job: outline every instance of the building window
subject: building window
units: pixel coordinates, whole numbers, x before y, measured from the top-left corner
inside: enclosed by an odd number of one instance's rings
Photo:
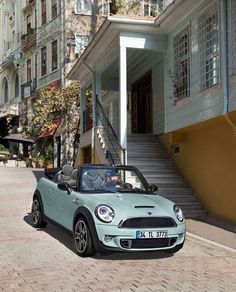
[[[174,81],[173,79],[174,87],[174,92],[175,100],[177,101],[185,98],[190,96],[190,27],[188,26],[188,27],[174,37],[173,45],[174,49]]]
[[[58,55],[57,44],[57,40],[53,41],[51,46],[52,60],[52,71],[56,70],[58,65]]]
[[[41,23],[42,25],[46,23],[46,0],[41,0]]]
[[[7,103],[9,100],[8,83],[8,82],[6,78],[4,78],[4,103]]]
[[[230,74],[232,75],[236,74],[236,0],[231,0],[228,12],[229,12],[229,17],[230,21],[229,22],[230,26],[229,33],[230,34],[229,37],[230,47],[229,45],[230,53],[230,59],[231,57],[230,64]]]
[[[15,80],[15,97],[18,97],[19,95],[19,79],[18,75],[16,75]]]
[[[85,35],[81,35],[77,34],[75,36],[75,53],[79,55],[80,56],[88,44],[89,38],[89,37]]]
[[[152,0],[144,0],[143,5],[144,5],[143,9],[144,13],[144,16],[151,16],[156,17],[158,14],[159,8],[159,4],[156,2],[160,2],[162,1]]]
[[[77,0],[76,2],[75,9],[75,13],[80,14],[91,15],[92,13],[92,1],[90,0]]]
[[[43,47],[41,50],[41,76],[42,76],[46,75],[47,71],[47,60],[46,47]]]
[[[31,16],[29,16],[31,15],[27,16],[26,23],[27,21],[27,29],[26,27],[27,31],[27,34],[31,32]]]
[[[199,48],[200,70],[200,89],[203,90],[213,86],[217,84],[219,76],[218,69],[219,62],[218,41],[218,14],[217,3],[215,3],[209,7],[206,12],[201,15],[198,20],[198,32]]]
[[[57,14],[57,0],[51,0],[51,13],[53,19]]]
[[[26,71],[27,75],[27,82],[31,82],[31,59],[28,59],[26,65],[27,66],[26,70],[27,72]]]
[[[110,1],[108,0],[103,0],[102,7],[102,14],[105,15],[109,15],[110,11]]]

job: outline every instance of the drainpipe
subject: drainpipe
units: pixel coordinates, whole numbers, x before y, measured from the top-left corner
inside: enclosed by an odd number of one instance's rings
[[[229,78],[228,65],[229,61],[228,48],[228,14],[227,0],[221,0],[220,3],[220,12],[221,17],[220,21],[221,25],[221,34],[222,56],[222,71],[223,91],[224,103],[223,112],[223,116],[232,128],[235,136],[236,134],[236,126],[234,122],[231,119],[229,115]]]
[[[93,94],[93,123],[92,140],[91,146],[93,151],[93,163],[95,163],[95,133],[97,124],[97,120],[95,107],[96,89],[96,75],[95,70],[91,68],[91,66],[87,63],[85,59],[83,61],[84,64],[89,70],[92,74],[93,78],[92,84]]]

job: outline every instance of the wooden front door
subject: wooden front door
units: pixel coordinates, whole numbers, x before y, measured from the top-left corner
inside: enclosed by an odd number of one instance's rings
[[[152,133],[152,84],[151,79],[152,81],[151,71],[150,71],[132,85],[132,97],[131,95],[132,103],[132,133]]]

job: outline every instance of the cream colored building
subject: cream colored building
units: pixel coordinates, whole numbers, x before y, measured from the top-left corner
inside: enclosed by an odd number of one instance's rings
[[[68,84],[67,79],[67,74],[103,21],[107,11],[106,9],[107,5],[106,1],[50,0],[0,0],[0,7],[0,83],[0,138],[6,136],[9,132],[9,122],[13,131],[16,132],[19,126],[26,126],[30,123],[32,116],[31,105],[34,98],[37,98],[38,90],[45,87],[62,88]],[[69,158],[64,153],[70,153],[70,162],[72,162],[73,150],[67,142],[67,138],[64,134],[66,125],[66,121],[62,117],[58,117],[62,120],[58,129],[43,138],[51,140],[54,145],[54,162],[55,166],[65,163]]]
[[[20,86],[22,78],[21,65],[22,60],[21,55],[21,45],[22,23],[22,18],[20,13],[22,6],[22,1],[10,0],[1,0],[0,3],[0,70],[0,137],[7,135],[7,128],[15,129],[19,124],[19,117],[21,110],[21,105],[20,103],[21,99]]]

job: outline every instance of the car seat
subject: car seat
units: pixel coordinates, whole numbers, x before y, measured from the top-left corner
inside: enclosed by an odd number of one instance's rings
[[[103,181],[102,177],[98,174],[96,170],[92,169],[90,170],[89,170],[83,174],[82,183],[83,190],[94,190],[101,189],[103,182]]]
[[[58,182],[69,182],[69,181],[71,178],[71,174],[73,170],[73,166],[69,165],[65,165],[61,168],[63,169],[58,173]]]
[[[70,180],[68,182],[71,188],[76,188],[77,186],[76,181],[77,183],[78,169],[73,169],[70,176]]]

